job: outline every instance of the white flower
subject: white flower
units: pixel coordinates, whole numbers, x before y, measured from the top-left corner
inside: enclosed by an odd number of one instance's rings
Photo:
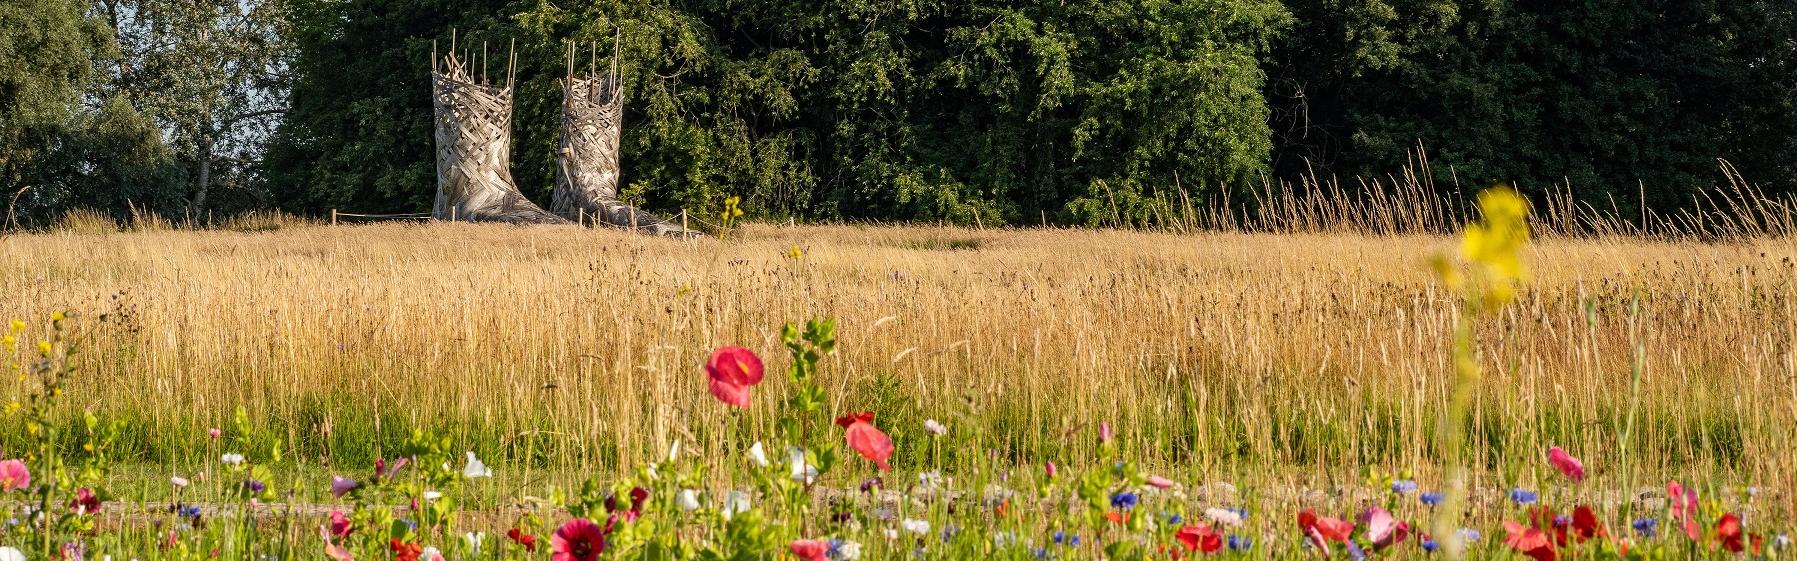
[[[1238,512],[1220,508],[1209,508],[1204,511],[1205,516],[1215,523],[1226,526],[1240,526],[1242,522],[1242,517]]]
[[[464,534],[463,538],[468,557],[472,558],[479,557],[484,542],[485,536],[485,532],[469,532]]]
[[[726,496],[721,512],[726,520],[731,519],[734,514],[748,511],[752,507],[749,497],[745,494],[739,491],[732,490]]]
[[[0,561],[26,561],[25,555],[18,549],[11,547],[0,547]]]
[[[918,477],[919,485],[926,490],[931,490],[942,485],[946,482],[952,484],[952,479],[945,478],[940,471],[919,472]]]
[[[904,519],[901,523],[901,527],[907,531],[916,534],[927,534],[930,530],[930,525],[928,521],[916,519]]]
[[[862,545],[858,542],[845,540],[837,548],[838,557],[839,561],[853,561],[860,558]]]
[[[761,442],[755,442],[748,452],[749,458],[752,463],[758,467],[766,468],[770,465],[763,446]]]
[[[443,496],[440,492],[434,491],[426,491],[422,493],[422,498],[429,501],[434,501],[439,499]]]
[[[652,481],[659,481],[659,473],[655,464],[651,464],[646,466],[644,470],[648,478]]]
[[[188,479],[179,476],[171,476],[170,481],[172,485],[178,488],[182,488],[186,487],[191,483]]]
[[[421,552],[419,559],[422,561],[444,561],[444,558],[436,547],[425,547]]]
[[[682,489],[676,496],[676,504],[682,511],[692,511],[698,508],[700,505],[697,491],[690,489]]]
[[[242,464],[245,460],[244,455],[236,453],[227,453],[222,455],[220,459],[221,463],[228,465],[235,465]]]
[[[676,461],[680,450],[680,441],[676,438],[672,443],[666,460],[670,463]]]
[[[884,536],[890,541],[897,540],[899,536],[897,529],[888,528],[883,531]]]
[[[809,465],[805,458],[805,453],[802,449],[796,447],[789,447],[789,467],[791,471],[791,479],[806,484],[812,483],[819,474],[818,469],[814,466]]]
[[[992,538],[993,538],[994,547],[1003,548],[1017,541],[1015,533],[1001,531],[993,534]]]
[[[935,436],[944,436],[948,431],[948,427],[933,419],[929,419],[924,422],[924,429],[929,433]]]
[[[491,469],[477,458],[475,452],[469,451],[466,454],[467,463],[462,472],[466,479],[474,479],[492,477],[493,473]]]

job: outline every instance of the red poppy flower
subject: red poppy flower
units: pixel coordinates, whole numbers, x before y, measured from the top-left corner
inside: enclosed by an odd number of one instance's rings
[[[527,552],[535,553],[537,545],[537,540],[535,536],[527,533],[522,532],[519,528],[513,527],[506,534],[509,539],[525,548]]]
[[[1187,550],[1206,554],[1210,554],[1220,550],[1223,546],[1223,539],[1220,534],[1208,526],[1204,525],[1185,525],[1175,533],[1175,538],[1185,546]]]
[[[750,349],[738,346],[727,346],[718,349],[712,354],[705,367],[709,382],[709,390],[719,401],[741,408],[749,408],[749,388],[761,382],[764,375],[764,364]]]
[[[1129,517],[1128,513],[1117,511],[1110,511],[1105,514],[1106,519],[1113,524],[1117,524],[1119,525],[1127,523]]]
[[[795,556],[804,561],[829,561],[827,556],[828,544],[821,540],[796,540],[790,543],[790,550]]]
[[[583,518],[569,520],[552,535],[553,561],[593,561],[605,548],[605,532],[590,520]]]
[[[876,463],[882,471],[890,470],[888,460],[894,450],[890,437],[872,425],[874,414],[869,411],[836,418],[836,424],[845,427],[845,439],[849,447],[867,459]]]
[[[1509,535],[1504,542],[1520,553],[1537,561],[1555,561],[1556,557],[1554,546],[1546,533],[1539,529],[1525,526],[1513,521],[1505,521],[1504,526]]]
[[[1606,536],[1606,531],[1592,509],[1586,505],[1581,505],[1575,508],[1571,522],[1572,534],[1581,541],[1593,538]]]
[[[1354,525],[1338,518],[1319,517],[1311,509],[1305,509],[1298,514],[1298,523],[1302,532],[1310,542],[1316,548],[1326,557],[1329,553],[1328,541],[1346,542],[1351,535]]]
[[[422,546],[416,543],[411,543],[403,542],[396,538],[390,538],[389,543],[389,548],[395,555],[395,561],[419,561],[422,553]]]
[[[1743,530],[1740,519],[1733,513],[1723,515],[1718,523],[1716,534],[1723,548],[1732,553],[1739,553],[1744,551]]]

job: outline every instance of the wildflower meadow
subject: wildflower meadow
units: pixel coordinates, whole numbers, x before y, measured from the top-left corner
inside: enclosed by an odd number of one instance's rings
[[[435,408],[416,418],[368,417],[287,417],[242,396],[192,396],[132,413],[93,396],[114,396],[94,371],[127,378],[90,357],[125,359],[133,337],[181,339],[183,330],[149,322],[129,296],[112,296],[94,313],[51,312],[40,321],[12,320],[3,339],[14,380],[0,455],[0,559],[592,560],[597,559],[1018,559],[1561,559],[1779,558],[1790,555],[1787,475],[1762,467],[1788,465],[1789,449],[1769,440],[1791,421],[1713,430],[1684,441],[1685,422],[1715,403],[1646,388],[1648,341],[1617,362],[1624,376],[1566,398],[1564,378],[1547,390],[1517,390],[1518,355],[1506,340],[1526,337],[1516,318],[1554,326],[1539,288],[1526,202],[1499,187],[1479,194],[1480,218],[1409,266],[1425,274],[1443,326],[1428,363],[1440,367],[1410,387],[1371,388],[1311,381],[1322,375],[1366,376],[1322,367],[1213,392],[1201,384],[1169,408],[1150,390],[1106,394],[1108,402],[1045,403],[1045,408],[1076,407],[1083,419],[1050,428],[926,394],[977,395],[983,380],[901,386],[895,366],[920,353],[944,368],[967,368],[973,352],[964,341],[933,350],[906,347],[875,362],[845,362],[857,339],[828,317],[744,330],[687,361],[637,356],[655,387],[631,393],[597,392],[578,371],[532,383],[540,400],[575,402],[514,415],[593,416],[594,423],[635,422],[632,442],[583,437],[494,428],[441,403],[506,403],[508,389],[446,380],[373,395]],[[1348,403],[1309,397],[1350,391],[1368,397],[1412,391],[1428,395],[1400,415],[1331,423]],[[1079,387],[1116,385],[1075,360],[1033,366],[1062,372],[1049,399],[1073,399]],[[794,280],[828,247],[783,244],[772,277]],[[1238,418],[1249,393],[1282,384],[1303,386],[1263,417]],[[380,312],[340,310],[337,334],[378,338],[393,326],[349,318]],[[331,361],[394,360],[345,338]],[[1527,431],[1492,426],[1517,406],[1541,410]],[[699,312],[737,317],[755,302],[716,300]],[[982,351],[1024,357],[1035,342],[1020,338]],[[181,370],[146,366],[158,388],[182,383]],[[653,419],[611,420],[609,412],[654,407]],[[1558,419],[1579,404],[1602,407],[1590,420]],[[1006,314],[993,308],[936,315],[937,330],[965,314]],[[236,388],[257,391],[267,374],[238,373]],[[879,274],[889,288],[931,269]],[[193,407],[214,401],[236,405],[216,414],[192,415]],[[1578,327],[1552,337],[1598,340],[1595,328]],[[288,313],[272,302],[260,321],[280,326]],[[1012,280],[1025,291],[1057,281],[1024,275]],[[1203,432],[1173,432],[1156,426],[1187,424],[1195,416]],[[1070,342],[1102,357],[1093,347],[1116,344],[1095,338]],[[1038,382],[1004,385],[1005,391],[1045,392]],[[1205,324],[1201,338],[1243,337]],[[216,353],[268,357],[252,348],[217,348]],[[611,360],[603,346],[572,360]],[[1366,399],[1370,411],[1405,402]],[[681,283],[673,299],[705,288]],[[1276,453],[1258,447],[1264,437],[1280,443]],[[794,285],[789,298],[819,298]]]

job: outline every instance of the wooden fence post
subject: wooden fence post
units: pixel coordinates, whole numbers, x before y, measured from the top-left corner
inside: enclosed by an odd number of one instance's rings
[[[681,224],[682,230],[689,230],[688,226],[687,211],[684,207],[681,211]]]
[[[338,210],[334,208],[331,211],[331,225],[335,227],[338,223]]]

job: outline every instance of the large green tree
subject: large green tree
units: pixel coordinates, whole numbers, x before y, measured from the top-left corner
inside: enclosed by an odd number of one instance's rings
[[[623,149],[625,192],[658,209],[707,208],[728,195],[743,195],[751,207],[769,214],[1001,222],[1132,220],[1178,197],[1179,186],[1196,191],[1241,180],[1261,170],[1269,145],[1257,54],[1285,17],[1278,3],[1263,0],[970,2],[834,0],[821,3],[706,1],[673,6],[648,0],[594,3],[543,0],[481,3],[440,10],[423,0],[310,1],[295,8],[299,82],[274,157],[282,192],[300,206],[414,211],[425,207],[434,190],[426,57],[432,40],[446,50],[451,27],[460,27],[464,49],[483,39],[493,48],[517,38],[520,51],[514,174],[525,193],[541,197],[550,188],[565,40],[599,47],[581,63],[617,61],[628,97]]]
[[[1633,208],[1644,190],[1647,204],[1662,209],[1689,203],[1696,190],[1721,182],[1716,158],[1733,161],[1749,178],[1778,193],[1797,189],[1797,6],[1782,0],[1584,3],[1536,3],[1495,0],[1286,0],[1297,22],[1271,58],[1267,94],[1274,107],[1275,168],[1287,176],[1313,169],[1347,175],[1395,171],[1419,144],[1430,150],[1442,182],[1455,179],[1468,186],[1511,181],[1535,191],[1569,181],[1576,196],[1608,208],[1613,196],[1623,209]]]
[[[123,218],[134,206],[154,211],[163,201],[163,188],[176,177],[170,168],[170,159],[154,126],[122,99],[108,95],[103,88],[118,50],[106,22],[90,15],[88,2],[75,0],[13,0],[0,4],[0,190],[6,225],[39,225],[65,210],[79,207],[94,208]]]

